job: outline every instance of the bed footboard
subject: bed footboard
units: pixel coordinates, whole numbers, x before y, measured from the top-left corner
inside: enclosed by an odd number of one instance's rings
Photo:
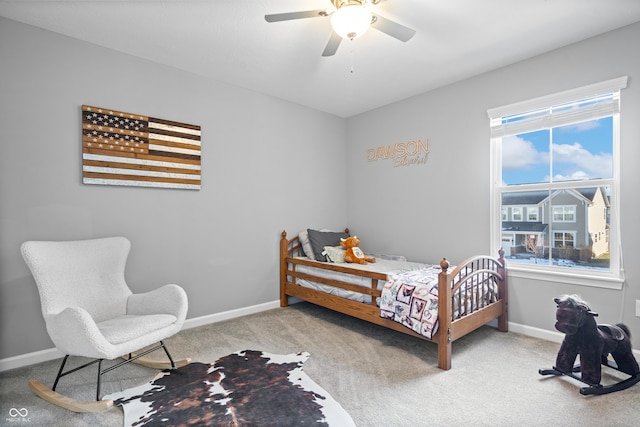
[[[498,259],[486,256],[477,256],[467,259],[447,274],[449,263],[445,258],[440,263],[442,270],[439,276],[438,295],[438,318],[439,328],[437,336],[438,348],[438,364],[440,368],[446,370],[451,368],[451,343],[494,319],[498,318],[498,329],[503,332],[508,332],[507,287],[507,278],[504,251],[500,249]]]

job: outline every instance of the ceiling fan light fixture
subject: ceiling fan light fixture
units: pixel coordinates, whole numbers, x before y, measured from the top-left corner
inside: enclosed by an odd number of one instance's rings
[[[354,39],[359,37],[364,34],[371,24],[373,16],[371,11],[367,4],[348,4],[341,7],[331,15],[331,24],[335,32],[343,38]]]

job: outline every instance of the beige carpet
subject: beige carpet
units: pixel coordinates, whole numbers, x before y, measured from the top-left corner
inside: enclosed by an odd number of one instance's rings
[[[277,309],[228,321],[187,330],[168,340],[167,345],[175,358],[192,357],[194,361],[209,362],[232,352],[249,348],[279,354],[306,351],[312,355],[305,365],[305,372],[345,408],[359,426],[640,426],[640,385],[605,396],[582,396],[578,391],[582,384],[568,378],[541,377],[537,369],[552,367],[559,344],[510,333],[502,333],[490,327],[484,327],[453,343],[453,369],[449,371],[438,370],[436,345],[302,302],[286,309]],[[0,425],[59,426],[120,426],[124,420],[118,407],[102,414],[75,414],[48,404],[31,394],[27,386],[28,379],[37,378],[51,386],[60,361],[53,361],[0,373]],[[157,372],[143,367],[127,366],[106,374],[102,392],[109,393],[149,381]],[[89,370],[62,378],[58,391],[79,399],[92,399],[95,392],[95,371]],[[28,410],[28,420],[17,423],[8,415],[12,408]],[[618,380],[607,373],[602,383]]]

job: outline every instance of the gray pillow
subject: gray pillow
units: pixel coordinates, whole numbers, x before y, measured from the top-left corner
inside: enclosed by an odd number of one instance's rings
[[[327,261],[326,257],[323,253],[325,246],[340,246],[340,239],[349,237],[349,234],[345,232],[325,232],[309,229],[307,230],[309,239],[316,261]]]

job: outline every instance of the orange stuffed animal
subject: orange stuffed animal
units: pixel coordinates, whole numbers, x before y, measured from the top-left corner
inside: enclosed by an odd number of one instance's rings
[[[346,248],[345,256],[344,260],[348,263],[353,263],[366,264],[369,262],[375,263],[376,259],[372,257],[367,257],[360,248],[360,241],[356,236],[352,236],[345,239],[341,237],[341,246]]]

